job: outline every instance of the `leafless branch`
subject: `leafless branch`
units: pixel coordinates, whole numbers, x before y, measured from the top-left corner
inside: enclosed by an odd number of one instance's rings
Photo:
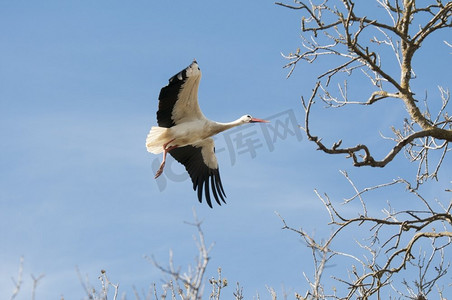
[[[233,295],[235,298],[235,300],[242,300],[244,299],[243,294],[243,286],[242,288],[238,282],[237,282],[236,286],[236,290],[233,294]]]
[[[101,270],[101,274],[98,278],[101,282],[102,286],[101,295],[101,299],[103,299],[107,300],[108,296],[108,290],[111,285],[114,289],[114,291],[113,300],[117,300],[119,289],[119,284],[113,284],[108,278],[105,270]]]
[[[434,118],[427,105],[423,113],[411,89],[412,81],[416,76],[412,63],[413,56],[421,46],[422,42],[434,32],[443,29],[452,27],[452,3],[439,1],[433,4],[416,5],[415,1],[403,1],[375,0],[379,6],[392,21],[388,24],[380,20],[358,15],[355,2],[348,0],[326,1],[303,1],[295,0],[293,4],[275,3],[281,6],[301,12],[302,48],[283,56],[289,61],[284,67],[290,69],[288,76],[292,74],[297,64],[303,62],[314,63],[319,57],[334,56],[336,65],[321,73],[308,102],[302,98],[305,111],[305,130],[309,140],[315,142],[320,150],[329,154],[344,154],[351,158],[354,166],[386,167],[403,149],[411,161],[419,162],[419,170],[416,178],[418,186],[430,178],[437,179],[440,168],[449,149],[448,145],[452,140],[452,120],[447,112],[450,95],[447,89],[439,88],[442,105]],[[403,131],[393,128],[395,135],[392,139],[395,143],[389,150],[386,156],[380,159],[374,158],[370,147],[363,143],[347,147],[341,147],[342,139],[328,147],[322,142],[322,138],[310,134],[309,125],[311,110],[316,98],[320,98],[331,107],[341,107],[345,105],[358,104],[370,107],[384,99],[391,99],[402,102],[408,115]],[[349,78],[358,68],[375,88],[366,100],[353,100],[348,87]],[[388,57],[381,57],[376,47],[388,47],[394,55],[400,74],[400,78],[393,76],[398,72]],[[435,167],[431,168],[429,159],[436,150],[441,153]],[[338,81],[341,73],[347,78],[337,85],[337,89],[333,91],[330,83]]]
[[[343,205],[350,205],[353,199],[360,198],[361,203],[365,203],[364,195],[380,189],[387,189],[399,184],[406,184],[407,192],[426,206],[426,210],[414,210],[410,209],[397,211],[390,207],[382,211],[383,216],[372,216],[363,204],[358,216],[348,217],[338,210],[327,195],[322,195],[315,191],[317,196],[323,203],[328,213],[333,230],[329,237],[319,242],[311,235],[302,229],[296,229],[287,225],[286,221],[278,214],[283,224],[283,229],[287,229],[298,234],[312,251],[314,270],[312,280],[305,274],[310,287],[304,298],[321,299],[328,297],[335,299],[350,299],[359,298],[366,299],[373,295],[380,295],[382,288],[389,286],[394,287],[394,275],[404,274],[405,269],[416,267],[419,271],[419,278],[414,281],[416,288],[416,295],[429,295],[437,283],[446,273],[450,263],[444,256],[444,251],[452,242],[452,216],[451,212],[452,202],[446,207],[440,205],[441,211],[434,210],[427,200],[420,195],[416,190],[412,189],[406,180],[401,179],[367,188],[359,189],[345,171],[344,176],[353,188],[355,193],[352,197],[346,199]],[[332,263],[336,257],[347,258],[351,260],[348,279],[333,275],[332,277],[347,287],[348,291],[344,296],[336,295],[336,288],[332,294],[327,294],[322,277],[325,272],[325,266]],[[369,228],[371,236],[362,242],[356,241],[357,245],[368,255],[359,256],[347,251],[341,251],[333,248],[334,242],[348,229],[362,227]],[[425,245],[425,241],[431,241],[431,250],[429,256],[418,256],[418,261],[414,262],[414,251]]]
[[[212,277],[209,281],[212,287],[212,291],[210,295],[209,299],[216,300],[220,300],[221,292],[222,289],[226,287],[227,287],[228,283],[227,279],[222,278],[221,273],[221,268],[218,268],[218,278],[216,279]]]
[[[23,281],[22,276],[23,278],[23,270],[24,258],[22,255],[20,258],[18,274],[17,279],[12,278],[12,280],[14,284],[14,290],[10,298],[12,300],[17,296],[20,291]]]
[[[209,254],[214,244],[212,243],[208,248],[206,245],[204,234],[201,227],[202,221],[198,220],[195,210],[193,210],[194,219],[194,223],[185,222],[188,224],[197,227],[198,238],[194,238],[198,248],[199,257],[197,259],[195,270],[190,265],[187,272],[181,273],[181,267],[175,268],[173,260],[173,254],[170,249],[169,262],[169,267],[164,267],[153,258],[155,257],[144,257],[165,274],[169,275],[172,278],[171,283],[176,285],[179,296],[183,299],[197,300],[202,298],[203,288],[203,278],[205,274],[208,263],[210,259]],[[179,283],[181,283],[185,290],[185,294],[183,291]]]
[[[33,300],[35,299],[35,295],[37,287],[37,286],[39,282],[39,281],[46,275],[42,274],[37,277],[36,277],[33,275],[31,275],[33,282],[32,295],[31,299]]]

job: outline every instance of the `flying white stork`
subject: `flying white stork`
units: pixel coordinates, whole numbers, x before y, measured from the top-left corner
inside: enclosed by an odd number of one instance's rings
[[[156,154],[163,152],[163,160],[154,178],[158,178],[162,174],[168,152],[179,162],[184,165],[193,183],[193,190],[197,190],[199,202],[202,202],[202,193],[204,187],[206,202],[212,208],[210,189],[217,203],[221,205],[220,199],[225,203],[225,194],[220,177],[217,159],[215,155],[214,142],[211,136],[226,130],[243,124],[268,121],[259,119],[246,115],[230,123],[221,123],[209,120],[204,116],[200,109],[197,97],[199,84],[201,77],[201,72],[195,59],[188,67],[169,79],[169,84],[161,89],[159,97],[159,107],[157,113],[158,126],[152,127],[146,139],[146,145],[147,151]]]

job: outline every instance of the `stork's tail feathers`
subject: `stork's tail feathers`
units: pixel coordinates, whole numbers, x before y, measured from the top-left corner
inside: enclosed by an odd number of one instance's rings
[[[156,154],[163,152],[163,145],[165,144],[166,138],[166,134],[168,130],[168,128],[158,127],[153,126],[150,131],[147,137],[146,141],[146,145],[147,151]]]

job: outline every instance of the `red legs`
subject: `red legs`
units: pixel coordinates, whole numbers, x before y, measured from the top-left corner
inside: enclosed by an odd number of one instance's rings
[[[173,146],[172,146],[166,149],[164,149],[163,156],[163,160],[154,178],[156,179],[157,178],[162,174],[165,164],[166,160],[166,156],[168,152],[178,147],[177,145]]]
[[[168,144],[169,144],[175,140],[173,139],[163,145],[163,160],[154,178],[156,179],[157,178],[162,174],[165,164],[166,160],[166,156],[168,152],[178,147],[177,145],[172,146],[168,148],[167,149]]]

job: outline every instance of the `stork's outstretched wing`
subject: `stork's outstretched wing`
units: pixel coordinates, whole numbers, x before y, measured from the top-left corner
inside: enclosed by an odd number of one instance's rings
[[[159,97],[159,108],[157,112],[157,120],[159,126],[168,128],[181,123],[198,119],[206,119],[199,108],[198,99],[198,89],[201,76],[201,72],[196,61],[193,61],[191,65],[169,79],[169,84],[161,89]]]
[[[199,202],[202,202],[203,188],[207,204],[212,208],[210,189],[212,192],[215,200],[220,206],[221,204],[220,200],[224,203],[226,203],[224,198],[226,197],[221,181],[219,171],[217,160],[214,152],[214,142],[212,138],[208,138],[192,146],[191,145],[173,149],[169,153],[179,162],[184,165],[192,180],[193,184],[193,189],[197,191]]]

